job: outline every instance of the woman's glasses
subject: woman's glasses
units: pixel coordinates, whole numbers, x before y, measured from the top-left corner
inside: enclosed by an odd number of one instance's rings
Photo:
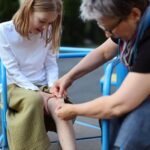
[[[119,26],[119,24],[124,20],[120,18],[119,20],[112,25],[109,29],[104,27],[98,22],[97,23],[100,28],[105,32],[109,33],[109,34],[113,35],[113,30]]]

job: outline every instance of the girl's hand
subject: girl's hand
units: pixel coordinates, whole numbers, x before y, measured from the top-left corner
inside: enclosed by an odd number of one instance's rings
[[[76,117],[77,114],[75,113],[74,109],[73,104],[63,104],[57,108],[56,109],[55,111],[56,115],[62,119],[66,120],[70,120]]]
[[[67,89],[72,83],[72,82],[66,74],[65,76],[64,76],[55,82],[54,84],[50,89],[50,93],[51,93],[57,97],[59,98],[66,97],[67,93]]]
[[[43,102],[45,111],[49,114],[48,104],[48,100],[53,97],[55,96],[52,94],[47,93],[40,91],[39,90],[39,94],[43,97]]]

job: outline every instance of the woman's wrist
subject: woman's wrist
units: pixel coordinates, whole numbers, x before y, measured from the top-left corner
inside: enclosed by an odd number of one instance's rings
[[[69,73],[65,75],[66,80],[70,83],[72,84],[74,82],[74,78],[72,74],[70,73]]]
[[[77,104],[72,104],[72,108],[70,109],[72,109],[72,113],[76,116],[80,115],[79,114],[78,108]]]

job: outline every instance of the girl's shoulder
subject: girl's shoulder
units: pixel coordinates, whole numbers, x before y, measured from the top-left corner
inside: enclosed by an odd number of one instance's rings
[[[0,31],[5,31],[10,32],[15,29],[15,27],[12,20],[10,21],[0,23]]]
[[[13,24],[12,21],[6,21],[8,22],[4,22],[0,23],[0,39],[1,43],[5,42],[5,41],[7,38],[8,37],[11,35],[9,34],[13,28]]]
[[[16,32],[15,27],[12,20],[11,21],[7,21],[7,22],[0,23],[0,35],[5,38],[8,39],[6,38],[12,37],[11,35],[13,34],[13,38],[14,36],[15,38]]]
[[[7,21],[7,22],[0,23],[0,38],[2,38],[6,40],[10,43],[19,42],[17,41],[21,39],[21,38],[20,34],[16,31],[15,26],[12,20],[11,21]]]

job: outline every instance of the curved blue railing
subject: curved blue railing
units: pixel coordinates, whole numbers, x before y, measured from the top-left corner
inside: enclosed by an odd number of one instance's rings
[[[102,89],[103,93],[102,92],[103,96],[105,96],[110,95],[111,91],[111,82],[112,74],[113,70],[119,62],[119,59],[117,58],[113,60],[109,63],[108,63],[106,68],[104,72],[104,76],[103,91]],[[108,120],[103,119],[101,122],[102,126],[102,150],[108,150],[109,148],[109,139],[108,141],[109,137],[109,124]]]
[[[93,48],[87,48],[73,47],[62,47],[64,46],[60,47],[60,53],[71,53],[69,52],[74,53],[78,53],[89,52],[93,50]]]
[[[1,80],[2,88],[1,86],[2,90],[1,88],[2,96],[1,94],[2,107],[1,114],[2,120],[1,118],[2,122],[1,124],[2,124],[1,128],[2,126],[2,134],[0,138],[1,144],[2,142],[2,147],[5,148],[9,147],[8,146],[6,132],[6,124],[7,126],[6,119],[7,103],[7,85],[6,74],[6,70],[3,64],[1,62]]]
[[[87,52],[81,52],[83,53],[79,52],[81,53],[77,52],[79,53],[75,52],[77,53],[60,53],[58,56],[58,58],[81,58],[87,55],[89,53]]]
[[[118,57],[117,57],[108,63],[104,72],[104,79],[102,92],[103,96],[106,96],[111,94],[112,83],[111,85],[112,76],[114,68],[116,68],[116,74],[117,78],[116,85],[116,89],[119,88],[119,87],[124,79],[128,72],[128,69],[123,65],[124,64],[120,62],[120,58]],[[103,119],[101,123],[102,125],[102,150],[109,150],[109,122],[110,121]],[[101,84],[101,79],[100,81],[100,86]]]

